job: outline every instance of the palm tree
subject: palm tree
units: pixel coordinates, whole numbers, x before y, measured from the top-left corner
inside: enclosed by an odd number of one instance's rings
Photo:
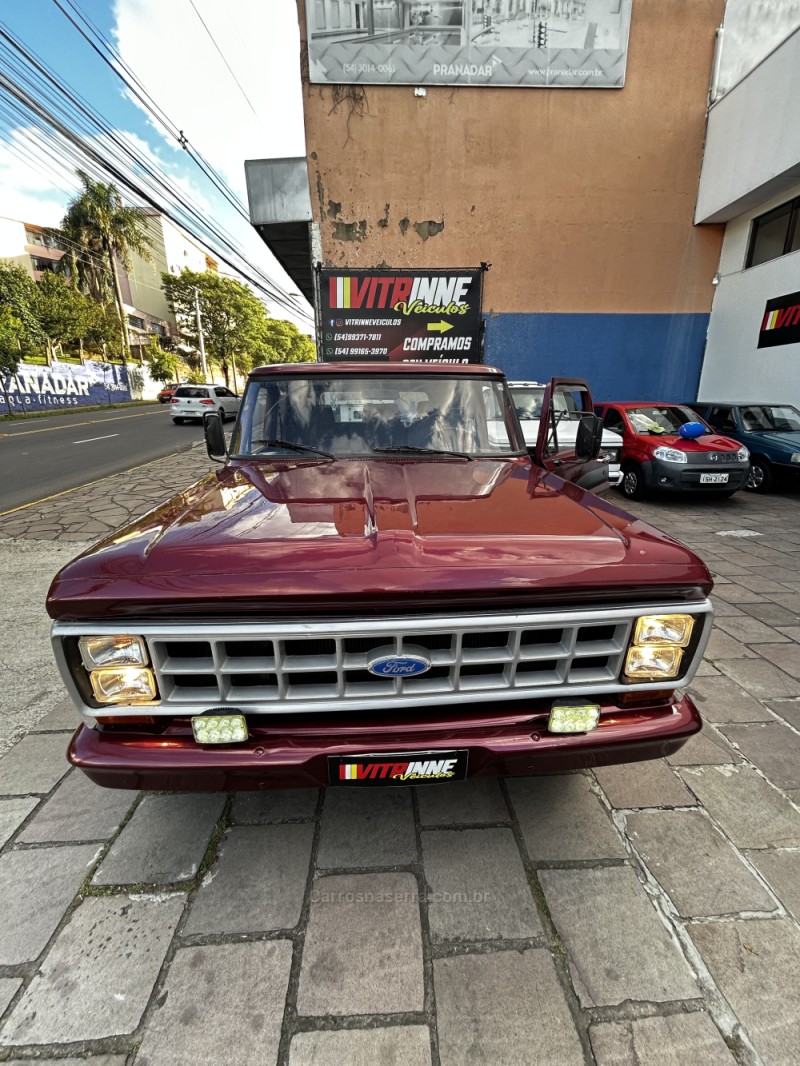
[[[147,232],[147,216],[141,208],[124,205],[119,192],[114,185],[96,181],[81,169],[77,173],[84,190],[70,202],[60,228],[55,234],[61,237],[68,251],[64,258],[69,259],[87,294],[102,300],[108,293],[108,278],[111,280],[114,298],[120,318],[125,356],[130,356],[130,342],[118,271],[119,263],[129,270],[131,252],[136,253],[148,262],[152,260]],[[108,265],[107,270],[99,265],[102,257]]]

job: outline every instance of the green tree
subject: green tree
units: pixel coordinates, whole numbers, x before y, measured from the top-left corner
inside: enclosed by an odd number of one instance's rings
[[[9,414],[13,414],[8,392],[8,379],[17,372],[21,359],[26,353],[28,345],[28,333],[22,320],[15,315],[8,304],[0,305],[0,384]]]
[[[264,324],[267,317],[266,308],[247,286],[237,280],[219,275],[212,271],[198,272],[185,269],[178,275],[162,273],[162,285],[168,301],[179,322],[183,338],[195,351],[200,349],[195,313],[195,291],[198,293],[205,347],[208,358],[219,362],[227,385],[231,385],[230,376],[249,370],[254,356],[261,349]]]
[[[78,247],[82,253],[68,252],[77,274],[83,273],[85,286],[97,299],[110,279],[118,314],[125,357],[130,356],[130,343],[118,271],[119,263],[130,269],[130,253],[137,253],[148,262],[152,260],[147,229],[147,216],[141,208],[124,205],[119,192],[114,185],[96,181],[83,171],[78,169],[77,174],[83,186],[83,191],[71,201],[56,237],[62,236],[67,249]]]
[[[36,345],[43,342],[37,311],[37,285],[22,267],[0,261],[0,310],[7,308],[10,312],[21,324],[24,336],[28,345]]]
[[[150,375],[155,380],[164,384],[178,380],[179,359],[174,353],[163,350],[156,337],[151,337],[146,350],[147,363]]]
[[[113,301],[99,302],[89,300],[89,317],[83,343],[90,352],[101,355],[105,358],[109,358],[107,351],[109,347],[117,351],[121,328],[119,316]]]
[[[89,330],[92,318],[92,307],[89,300],[67,283],[62,277],[50,272],[45,272],[37,287],[35,308],[40,328],[46,340],[47,360],[51,364],[55,346],[81,342]]]
[[[293,323],[283,320],[267,318],[264,324],[262,336],[262,346],[257,355],[258,361],[263,364],[279,363],[312,362],[316,360],[316,349],[312,340],[301,332]]]

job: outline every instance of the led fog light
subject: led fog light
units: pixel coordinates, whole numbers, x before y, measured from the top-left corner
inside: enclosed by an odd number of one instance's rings
[[[641,680],[651,680],[674,677],[678,674],[682,657],[682,650],[680,646],[651,645],[630,648],[627,654],[624,674],[629,678]]]
[[[687,647],[691,636],[695,619],[691,615],[671,614],[663,615],[642,616],[637,620],[633,645],[640,645],[658,644],[663,645],[675,645],[681,647]]]
[[[89,675],[95,697],[101,703],[136,703],[150,701],[156,698],[157,691],[154,677],[151,669],[132,667],[94,669]]]
[[[122,666],[146,666],[148,662],[147,650],[143,638],[129,635],[113,635],[96,637],[82,637],[79,641],[79,646],[84,665],[88,671],[101,667]]]
[[[548,723],[548,732],[553,733],[584,733],[594,730],[598,724],[600,713],[600,706],[596,704],[576,702],[561,702],[552,705]]]
[[[248,737],[247,722],[242,714],[222,716],[216,715],[197,716],[192,718],[192,727],[195,740],[200,744],[226,744],[244,742]]]

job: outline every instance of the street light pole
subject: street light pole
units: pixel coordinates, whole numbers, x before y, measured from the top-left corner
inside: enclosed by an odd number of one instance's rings
[[[194,286],[196,327],[198,332],[200,354],[204,379],[208,381],[208,370],[205,350],[199,299],[199,288]]]

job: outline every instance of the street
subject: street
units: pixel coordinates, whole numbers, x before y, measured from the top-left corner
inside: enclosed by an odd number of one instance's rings
[[[0,423],[0,515],[24,505],[129,469],[140,464],[187,449],[203,435],[197,424],[173,425],[167,404],[136,407],[57,415],[45,418],[7,420]]]
[[[52,661],[42,600],[54,569],[116,525],[212,468],[201,447],[0,519],[0,578],[6,591],[0,617],[0,659],[6,683],[0,697],[0,1052],[27,1059],[90,1054],[109,1066],[236,1062],[305,1066],[392,1061],[405,1066],[615,1066],[696,1063],[705,1066],[794,1066],[800,1025],[800,809],[800,610],[798,493],[652,501],[627,505],[648,521],[692,544],[715,573],[715,629],[692,689],[705,729],[670,758],[557,776],[475,781],[378,792],[336,789],[233,794],[159,794],[101,790],[68,764],[64,755],[76,719]]]

